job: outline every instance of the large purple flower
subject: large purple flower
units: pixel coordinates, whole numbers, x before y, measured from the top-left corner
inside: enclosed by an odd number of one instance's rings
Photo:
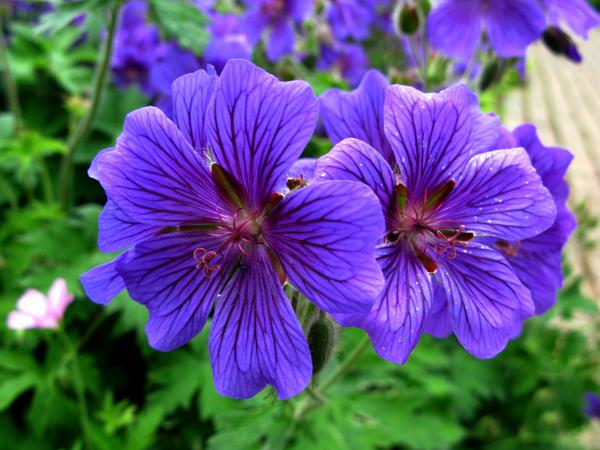
[[[249,7],[244,19],[244,30],[253,45],[258,42],[265,31],[269,32],[266,44],[267,56],[271,61],[275,61],[294,50],[295,38],[294,24],[299,24],[311,14],[314,6],[313,0],[245,0]]]
[[[424,94],[410,87],[388,86],[387,79],[371,70],[359,88],[351,94],[333,89],[322,96],[323,120],[329,135],[337,145],[316,164],[315,179],[361,180],[371,187],[380,200],[386,218],[387,234],[377,253],[387,284],[368,315],[335,314],[344,326],[357,326],[367,330],[378,353],[384,358],[404,363],[421,336],[427,317],[443,308],[449,312],[449,325],[462,345],[476,357],[489,358],[501,351],[524,319],[532,315],[534,308],[530,292],[519,279],[501,252],[485,244],[484,237],[491,236],[499,239],[519,240],[538,235],[554,222],[556,209],[551,196],[533,167],[526,151],[522,149],[493,150],[493,144],[499,139],[500,127],[496,117],[483,115],[478,109],[476,97],[464,86],[454,86],[438,94]]]
[[[600,25],[600,15],[590,6],[586,0],[541,0],[547,14],[548,22],[552,25],[560,27],[562,20],[577,34],[583,38],[587,38],[588,32],[592,29]]]
[[[332,313],[363,313],[368,311],[385,282],[374,256],[374,246],[384,231],[381,208],[369,188],[356,182],[336,181],[297,188],[283,198],[277,191],[313,133],[318,115],[318,103],[307,83],[298,81],[284,83],[245,60],[229,60],[219,77],[202,71],[183,76],[173,83],[174,122],[152,106],[130,113],[114,149],[105,150],[95,158],[89,174],[100,181],[109,199],[99,221],[99,249],[110,252],[130,248],[116,259],[81,276],[86,293],[97,303],[106,303],[125,286],[132,298],[148,308],[149,320],[146,329],[151,347],[167,352],[186,343],[200,331],[214,307],[209,344],[216,389],[222,394],[246,399],[270,383],[284,399],[301,392],[311,378],[311,359],[305,338],[281,286],[285,279],[323,310]]]
[[[490,44],[498,56],[505,58],[524,56],[527,46],[542,35],[546,23],[543,11],[537,0],[444,0],[432,10],[428,18],[427,33],[431,45],[448,56],[468,60],[476,53],[484,30]]]

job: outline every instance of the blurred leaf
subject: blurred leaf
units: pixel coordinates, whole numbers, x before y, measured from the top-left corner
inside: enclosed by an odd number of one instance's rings
[[[210,37],[206,27],[208,20],[206,16],[191,2],[183,0],[171,0],[167,2],[160,0],[151,0],[150,2],[154,17],[161,27],[169,36],[169,38],[174,38],[182,47],[190,49],[197,55],[202,55]]]
[[[37,374],[30,372],[24,372],[17,375],[4,378],[6,377],[0,373],[0,411],[2,411],[9,406],[10,406],[13,401],[24,392],[34,387],[38,381]]]

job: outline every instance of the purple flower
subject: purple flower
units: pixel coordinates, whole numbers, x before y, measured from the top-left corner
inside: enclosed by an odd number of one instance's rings
[[[192,52],[181,48],[177,43],[174,42],[167,45],[163,56],[150,69],[149,81],[153,91],[158,96],[155,105],[162,109],[168,117],[172,117],[172,109],[171,86],[176,79],[183,75],[200,69],[201,65],[199,61]]]
[[[214,14],[212,18],[210,29],[212,37],[205,51],[204,56],[205,62],[214,66],[219,73],[229,59],[246,59],[251,60],[253,49],[246,34],[242,32],[241,23],[237,15],[230,14]]]
[[[229,60],[219,77],[201,71],[181,77],[173,83],[174,122],[152,106],[129,113],[115,148],[102,151],[91,164],[90,175],[100,181],[109,199],[99,221],[99,249],[110,252],[129,248],[114,261],[91,270],[81,277],[86,292],[95,302],[106,303],[125,286],[133,299],[149,308],[149,319],[146,329],[151,347],[167,352],[186,343],[200,331],[214,307],[209,346],[216,388],[221,394],[242,398],[250,397],[270,383],[282,398],[289,398],[304,389],[312,376],[311,359],[305,337],[281,285],[285,279],[323,310],[332,313],[368,312],[385,282],[374,256],[374,246],[383,232],[383,219],[377,199],[365,185],[346,181],[319,183],[296,189],[284,197],[277,192],[314,131],[319,105],[307,82],[282,82],[245,60]]]
[[[65,280],[57,278],[51,286],[47,296],[34,289],[27,289],[17,302],[17,310],[9,313],[7,320],[7,326],[12,329],[30,329],[39,328],[54,329],[58,328],[67,307],[73,300],[74,296],[68,292]]]
[[[264,32],[268,32],[266,47],[267,56],[271,61],[275,61],[285,55],[293,52],[295,40],[294,24],[299,24],[311,14],[314,6],[312,0],[247,0],[249,8],[243,20],[244,31],[253,45],[259,41]]]
[[[329,136],[336,145],[330,153],[319,160],[315,172],[316,179],[359,180],[369,185],[379,198],[386,218],[387,234],[377,253],[387,284],[368,315],[335,314],[343,326],[356,326],[367,330],[377,351],[383,358],[401,363],[405,361],[423,333],[426,320],[440,310],[447,310],[449,320],[438,325],[453,331],[462,345],[477,358],[489,358],[500,352],[523,320],[533,314],[534,307],[529,290],[524,286],[500,251],[486,245],[482,238],[488,236],[510,240],[522,240],[539,234],[552,225],[556,215],[556,208],[551,196],[533,167],[526,151],[522,149],[494,150],[500,131],[498,119],[478,111],[477,99],[466,87],[458,85],[436,94],[425,94],[406,86],[388,86],[387,79],[375,71],[370,71],[356,91],[348,93],[332,89],[322,96],[322,117]]]
[[[121,16],[115,39],[111,67],[115,83],[122,88],[136,83],[146,95],[154,95],[155,92],[149,79],[150,70],[161,53],[161,42],[157,26],[147,24],[147,14],[148,6],[144,0],[129,0],[122,9]]]
[[[562,20],[577,34],[582,38],[587,39],[588,31],[600,25],[600,15],[590,6],[586,0],[541,0],[546,12],[547,17],[549,24],[560,28]]]
[[[375,12],[375,2],[372,0],[334,0],[329,2],[326,11],[326,16],[334,36],[339,40],[350,38],[360,41],[369,37],[371,27],[376,17]]]
[[[555,202],[557,213],[556,219],[550,228],[538,235],[527,239],[515,241],[499,240],[488,243],[502,252],[511,265],[522,282],[531,292],[535,307],[535,314],[543,314],[555,304],[558,290],[562,287],[562,272],[561,257],[563,248],[576,225],[574,216],[567,207],[569,189],[564,176],[573,158],[572,154],[565,149],[553,147],[546,147],[539,141],[534,125],[523,125],[513,132],[514,143],[510,147],[521,147],[526,150],[534,167],[541,178],[544,185],[550,192]],[[511,144],[510,141],[503,145]]]
[[[322,71],[327,71],[334,68],[339,72],[342,78],[346,80],[353,86],[357,85],[360,81],[368,68],[369,64],[368,57],[362,46],[355,44],[336,42],[330,45],[328,44],[323,44],[320,49],[320,55],[317,64],[317,68]]]
[[[597,419],[600,420],[600,396],[595,393],[589,392],[585,394],[586,405],[584,409],[584,413],[589,417],[593,419]]]
[[[432,10],[428,19],[427,32],[429,40],[432,46],[448,56],[468,60],[475,54],[480,43],[482,34],[485,30],[487,39],[498,56],[505,58],[524,56],[528,45],[539,38],[544,30],[546,21],[543,12],[537,0],[443,0],[437,7]]]

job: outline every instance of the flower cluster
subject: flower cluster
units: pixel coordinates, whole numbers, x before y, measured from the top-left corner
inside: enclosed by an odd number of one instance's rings
[[[216,388],[222,394],[246,399],[271,384],[284,399],[303,391],[312,377],[311,357],[304,333],[283,288],[289,285],[342,325],[366,329],[381,357],[403,364],[425,331],[439,337],[454,333],[462,345],[475,357],[488,358],[498,354],[519,332],[524,320],[551,307],[561,283],[560,254],[575,223],[565,204],[568,192],[563,176],[572,156],[564,150],[544,147],[528,124],[509,134],[494,116],[479,112],[477,97],[460,84],[436,94],[424,94],[408,86],[392,85],[377,71],[369,71],[356,91],[329,90],[318,100],[304,81],[282,82],[246,60],[229,60],[220,73],[201,70],[178,78],[172,85],[172,121],[158,108],[148,107],[129,113],[115,146],[99,153],[89,171],[105,190],[108,200],[99,220],[99,249],[108,252],[123,251],[117,258],[82,275],[81,280],[90,299],[104,305],[124,289],[150,312],[146,330],[151,347],[164,351],[176,349],[198,334],[212,314],[209,347]],[[320,107],[323,124],[335,148],[318,160],[298,160],[314,131]]]

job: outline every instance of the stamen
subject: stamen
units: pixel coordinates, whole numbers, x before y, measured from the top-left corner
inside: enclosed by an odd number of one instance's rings
[[[198,263],[196,266],[196,268],[203,271],[204,275],[208,278],[215,272],[220,271],[221,266],[217,264],[211,265],[211,261],[216,257],[218,253],[214,251],[207,251],[203,248],[196,248],[193,253],[193,257]]]
[[[448,235],[446,230],[437,230],[437,237],[441,239],[442,241],[441,247],[439,246],[435,248],[435,252],[440,255],[445,253],[450,249],[450,255],[449,253],[448,258],[452,259],[456,258],[457,253],[456,246],[457,244],[466,247],[469,240],[473,237],[472,233],[464,233],[465,226],[461,225],[452,235]]]
[[[517,257],[520,247],[520,241],[513,243],[501,239],[496,241],[495,246],[499,250],[507,257]]]

